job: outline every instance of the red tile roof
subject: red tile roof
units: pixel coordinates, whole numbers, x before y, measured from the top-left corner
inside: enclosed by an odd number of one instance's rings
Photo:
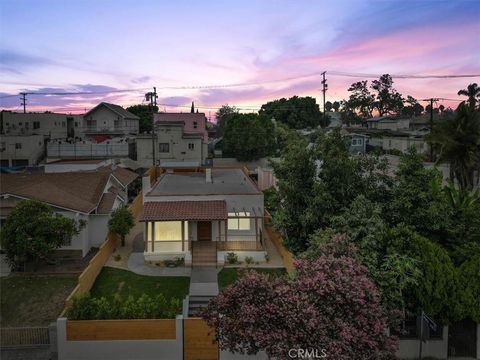
[[[143,215],[140,221],[167,221],[190,220],[202,221],[213,220],[223,220],[227,219],[226,201],[222,200],[214,200],[210,201],[174,201],[148,202],[144,203]]]

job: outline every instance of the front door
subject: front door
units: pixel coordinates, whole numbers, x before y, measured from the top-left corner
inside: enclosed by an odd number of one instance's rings
[[[197,237],[199,241],[211,241],[212,229],[211,222],[198,222],[197,225]]]
[[[468,319],[456,322],[449,326],[448,351],[448,355],[454,357],[476,357],[476,336],[477,338],[476,330],[477,326],[475,322]]]

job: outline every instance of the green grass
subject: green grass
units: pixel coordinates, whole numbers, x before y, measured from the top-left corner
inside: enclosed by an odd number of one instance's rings
[[[112,300],[117,293],[121,298],[126,298],[131,295],[135,298],[139,297],[143,294],[154,296],[160,293],[164,295],[167,300],[174,298],[183,300],[189,291],[190,277],[167,277],[145,276],[139,275],[126,270],[104,267],[95,282],[90,292],[93,297],[105,297]]]
[[[223,268],[218,275],[218,279],[219,289],[221,290],[230,285],[236,282],[238,278],[238,268]],[[282,276],[287,274],[285,268],[252,268],[251,270],[261,273],[268,274],[273,277]]]
[[[45,326],[57,319],[64,307],[64,301],[75,287],[78,280],[78,275],[36,275],[28,276],[13,274],[5,278],[0,278],[0,315],[2,327],[41,326]]]

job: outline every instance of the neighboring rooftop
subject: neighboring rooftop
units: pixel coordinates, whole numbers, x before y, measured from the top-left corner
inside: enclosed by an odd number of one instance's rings
[[[139,117],[130,112],[126,110],[122,107],[118,105],[104,102],[102,102],[96,106],[83,115],[86,117],[96,110],[98,108],[103,106],[106,107],[112,111],[116,113],[122,117],[128,119],[134,119],[139,120]]]
[[[97,171],[86,171],[31,174],[27,173],[13,174],[0,174],[0,194],[8,194],[28,199],[37,199],[58,207],[79,211],[85,213],[89,213],[95,210],[99,206],[98,210],[102,213],[107,213],[111,210],[114,200],[117,195],[123,195],[122,190],[105,192],[104,191],[109,179],[113,175],[124,187],[138,176],[136,173],[118,167],[113,171],[108,166]]]
[[[202,172],[182,173],[167,173],[162,175],[149,194],[150,195],[164,196],[173,195],[199,195],[232,194],[256,194],[261,193],[248,176],[241,169],[212,169],[212,183],[206,182],[206,174]]]

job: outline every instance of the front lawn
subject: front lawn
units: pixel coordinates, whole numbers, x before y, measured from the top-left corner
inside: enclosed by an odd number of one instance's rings
[[[219,289],[221,290],[231,284],[235,283],[237,280],[239,275],[238,272],[241,269],[235,268],[223,268],[218,275],[218,279]],[[287,273],[285,268],[253,268],[249,269],[257,272],[267,274],[273,277],[281,276],[285,276]]]
[[[56,320],[64,308],[64,302],[76,285],[78,281],[78,275],[34,275],[28,276],[17,274],[13,274],[0,280],[0,309],[1,327],[8,327],[37,326],[45,326]]]
[[[130,295],[137,298],[144,294],[148,295],[153,297],[161,293],[168,300],[172,298],[183,300],[189,291],[190,277],[168,277],[146,276],[136,274],[129,271],[115,268],[104,267],[95,282],[90,292],[92,297],[105,297],[108,299],[113,299],[118,294],[121,298],[126,299]]]

